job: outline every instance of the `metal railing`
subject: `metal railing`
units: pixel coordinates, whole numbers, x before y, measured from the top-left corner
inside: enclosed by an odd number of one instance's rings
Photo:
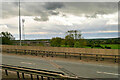
[[[27,55],[27,54],[32,55],[37,55],[35,56],[41,55],[42,57],[46,56],[47,57],[59,57],[57,56],[61,57],[60,56],[64,58],[77,58],[81,60],[85,58],[91,58],[96,60],[97,61],[104,61],[106,59],[107,60],[108,59],[112,60],[116,63],[117,61],[118,63],[120,59],[120,55],[110,55],[100,54],[96,54],[88,53],[90,54],[86,53],[87,54],[83,53],[78,53],[66,52],[62,52],[48,51],[34,50],[19,49],[7,49],[2,52],[13,53]]]
[[[37,80],[47,80],[45,79],[50,80],[85,80],[83,79],[88,80],[90,80],[86,78],[82,78],[78,77],[80,78],[73,77],[65,76],[64,73],[51,71],[44,70],[38,69],[29,68],[17,66],[8,65],[4,64],[3,63],[0,67],[3,67],[1,68],[5,70],[5,75],[8,76],[9,76],[8,71],[12,71],[16,72],[18,80],[19,78],[20,80],[20,73],[22,73],[22,79],[26,80],[25,79],[25,74],[29,74],[30,75],[30,79],[33,80],[33,78],[34,80],[33,75],[35,75],[37,76]],[[42,78],[45,77],[46,77],[46,79]],[[94,80],[96,79],[91,79]]]

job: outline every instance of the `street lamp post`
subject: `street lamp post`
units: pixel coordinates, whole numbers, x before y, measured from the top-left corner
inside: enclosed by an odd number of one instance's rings
[[[25,40],[25,36],[24,29],[24,25],[25,19],[22,19],[22,25],[23,23],[22,27],[23,39],[24,40]]]
[[[20,9],[20,0],[19,1],[19,35],[20,45],[21,47],[21,22]]]

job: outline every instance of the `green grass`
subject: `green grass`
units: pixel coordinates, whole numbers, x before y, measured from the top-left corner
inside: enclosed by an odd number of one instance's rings
[[[105,46],[110,47],[112,48],[110,49],[120,49],[120,44],[100,44],[100,46],[104,47],[105,50],[106,49]],[[97,49],[103,49],[101,47],[92,47]],[[92,48],[88,46],[87,46],[82,47],[85,48]],[[68,46],[62,45],[61,47],[70,47]]]
[[[110,49],[120,49],[120,44],[100,44],[100,46],[104,47],[105,50],[106,49],[105,46],[110,47],[112,48]],[[101,47],[93,47],[93,48],[102,49]],[[91,48],[91,47],[86,46],[83,48]]]
[[[94,48],[99,49],[103,49],[100,47],[92,47]],[[85,46],[85,47],[82,48],[91,48],[91,47]]]
[[[106,49],[105,46],[110,47],[112,48],[110,49],[120,49],[120,44],[100,44],[100,46],[104,47],[105,50]],[[69,47],[71,46],[65,45],[61,45],[61,47]],[[92,47],[97,49],[103,49],[101,47]],[[35,46],[45,46],[42,44],[38,44]],[[87,46],[82,47],[85,48],[92,48],[88,46]],[[29,45],[23,44],[24,46],[28,46]]]
[[[104,46],[111,47],[111,49],[120,49],[120,44],[101,44],[101,46],[106,47]]]

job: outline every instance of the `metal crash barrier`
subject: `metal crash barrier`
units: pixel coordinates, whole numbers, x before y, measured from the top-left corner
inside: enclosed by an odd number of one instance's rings
[[[20,78],[20,73],[22,73],[22,79],[26,80],[25,79],[25,74],[29,74],[30,76],[30,80],[31,80],[35,79],[33,77],[33,75],[37,76],[37,80],[90,80],[86,78],[80,78],[65,76],[64,73],[60,72],[49,71],[45,70],[35,69],[23,67],[18,66],[14,66],[10,65],[2,64],[0,67],[3,67],[1,68],[5,71],[5,75],[8,76],[9,76],[8,71],[12,71],[16,72],[17,78],[18,79],[22,80]],[[45,77],[46,77],[46,79],[42,78]],[[96,79],[91,79],[94,80]]]
[[[120,59],[120,55],[119,54],[117,55],[111,55],[99,54],[85,53],[78,53],[66,52],[62,52],[48,51],[37,50],[33,50],[19,49],[7,49],[2,52],[13,53],[24,55],[33,55],[37,56],[41,55],[42,57],[46,56],[47,57],[56,57],[71,58],[76,58],[80,59],[80,60],[89,58],[93,59],[97,61],[104,61],[106,59],[107,60],[108,59],[114,61],[116,63],[117,62],[118,63]]]

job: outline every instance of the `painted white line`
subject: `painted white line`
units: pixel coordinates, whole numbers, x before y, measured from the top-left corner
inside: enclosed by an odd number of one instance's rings
[[[32,64],[34,63],[25,62],[21,62],[19,63],[26,64]]]
[[[120,74],[116,73],[104,72],[97,71],[97,73],[102,74],[107,74],[112,75],[116,75],[116,76],[120,75]]]

